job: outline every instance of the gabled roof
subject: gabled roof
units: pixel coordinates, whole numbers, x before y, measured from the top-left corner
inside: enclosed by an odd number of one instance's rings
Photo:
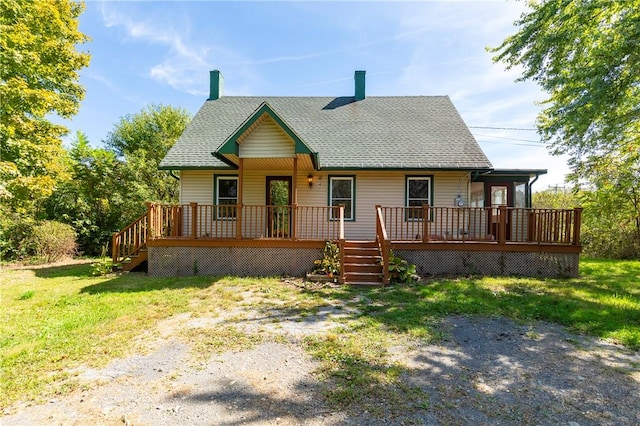
[[[312,151],[309,147],[300,137],[273,109],[267,102],[263,102],[239,127],[235,132],[231,134],[215,152],[212,152],[213,155],[225,162],[230,162],[226,156],[237,157],[239,154],[239,140],[245,133],[265,115],[271,117],[280,127],[294,142],[294,150],[295,154],[307,154],[311,156],[313,164],[317,169],[317,153]]]
[[[329,170],[350,169],[401,169],[488,170],[492,166],[447,96],[416,96],[412,97],[370,97],[356,102],[353,97],[228,97],[206,101],[185,131],[160,164],[161,169],[227,169],[233,167],[211,154],[228,151],[230,144],[262,108],[281,119],[278,125],[289,131],[313,153],[318,153],[316,168]]]

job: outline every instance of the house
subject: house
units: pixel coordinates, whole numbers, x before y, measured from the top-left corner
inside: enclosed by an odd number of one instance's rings
[[[180,179],[180,204],[172,206],[149,205],[149,213],[113,237],[114,262],[131,259],[131,265],[147,258],[150,275],[228,274],[247,275],[303,275],[322,254],[325,241],[335,241],[341,246],[342,267],[341,282],[378,284],[388,282],[387,264],[390,250],[416,264],[421,274],[456,274],[467,273],[559,276],[578,274],[580,210],[531,210],[531,186],[546,170],[495,170],[447,96],[367,97],[365,71],[355,71],[354,97],[223,97],[223,76],[217,69],[210,72],[210,96],[159,166]]]

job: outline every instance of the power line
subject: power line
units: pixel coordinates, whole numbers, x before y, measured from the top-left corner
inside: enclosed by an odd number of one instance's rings
[[[470,128],[484,129],[499,130],[505,130],[526,131],[536,131],[539,129],[533,128],[525,128],[505,127],[501,127],[481,126],[467,126]]]
[[[512,145],[529,146],[534,147],[545,148],[546,146],[542,144],[538,143],[528,143],[524,142],[520,143],[518,142],[500,141],[482,140],[478,140],[479,143],[493,143],[508,144]]]
[[[510,140],[524,142],[528,142],[542,144],[544,145],[545,143],[544,141],[538,140],[521,139],[517,138],[504,137],[491,135],[476,134],[475,136],[485,137],[492,138]]]

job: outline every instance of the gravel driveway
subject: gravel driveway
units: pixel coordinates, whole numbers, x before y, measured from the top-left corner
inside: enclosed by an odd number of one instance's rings
[[[487,424],[632,425],[640,425],[640,354],[621,347],[570,333],[560,326],[545,323],[519,324],[503,318],[447,317],[438,326],[444,338],[440,343],[393,347],[392,358],[403,366],[401,381],[410,389],[419,389],[427,396],[423,403],[398,412],[390,401],[372,400],[348,410],[337,411],[328,404],[323,391],[332,384],[317,375],[319,364],[304,352],[301,340],[304,336],[325,333],[335,327],[345,311],[329,304],[313,316],[298,317],[293,313],[282,312],[277,321],[261,319],[259,315],[238,316],[238,312],[204,318],[192,318],[187,314],[179,315],[161,323],[161,337],[147,354],[115,361],[103,370],[83,369],[75,373],[84,384],[83,390],[39,405],[20,404],[0,420],[3,425],[237,425],[300,425],[464,424],[477,425]],[[188,344],[176,337],[178,331],[188,327],[204,327],[226,321],[234,321],[249,334],[259,328],[272,337],[248,350],[224,352],[194,363]]]

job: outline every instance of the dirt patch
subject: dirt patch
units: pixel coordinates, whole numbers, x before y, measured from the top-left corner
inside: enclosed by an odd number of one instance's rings
[[[113,362],[104,369],[77,372],[85,390],[35,406],[17,405],[1,422],[13,425],[53,424],[76,425],[92,424],[113,425],[221,425],[244,424],[256,425],[419,424],[494,424],[640,425],[640,354],[627,349],[567,332],[563,327],[545,323],[524,325],[502,318],[448,317],[438,325],[445,339],[437,344],[413,343],[392,348],[391,360],[402,367],[400,381],[406,388],[422,393],[421,403],[400,412],[394,409],[392,400],[368,400],[351,410],[335,411],[324,396],[332,384],[316,375],[319,365],[302,348],[304,336],[317,335],[345,326],[344,319],[359,313],[335,302],[328,303],[312,313],[274,307],[269,312],[254,310],[249,306],[199,317],[182,314],[160,323],[161,338],[153,352]],[[267,337],[252,349],[214,354],[197,365],[190,359],[190,346],[179,339],[179,333],[187,328],[217,326],[228,323],[247,333],[261,332]]]

